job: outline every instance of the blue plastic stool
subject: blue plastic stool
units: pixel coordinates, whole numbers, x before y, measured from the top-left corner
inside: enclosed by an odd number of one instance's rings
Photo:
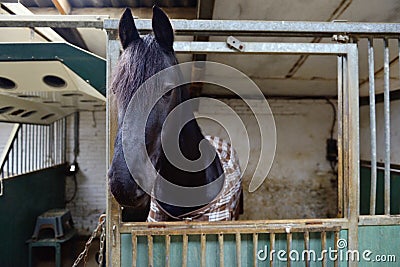
[[[53,209],[48,211],[47,211],[39,216],[36,221],[36,224],[32,238],[34,240],[38,239],[39,237],[40,230],[44,229],[49,228],[53,229],[55,238],[59,238],[63,236],[65,231],[65,227],[69,228],[73,228],[73,223],[71,214],[68,209]]]

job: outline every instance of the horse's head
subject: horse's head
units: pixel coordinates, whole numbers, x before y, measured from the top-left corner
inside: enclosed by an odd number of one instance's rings
[[[153,14],[152,23],[153,33],[140,37],[133,18],[130,9],[126,9],[120,20],[119,27],[119,35],[123,50],[116,68],[111,88],[117,99],[119,127],[121,125],[128,105],[134,94],[143,83],[155,74],[167,68],[177,64],[177,60],[173,48],[174,35],[172,27],[168,17],[161,9],[155,6],[153,9]],[[146,126],[146,146],[152,162],[155,166],[160,155],[160,135],[162,126],[169,112],[178,104],[182,101],[184,90],[180,90],[176,88],[163,95],[154,107],[148,118]],[[150,95],[170,85],[166,84],[158,85],[146,87],[146,94]],[[141,99],[141,105],[152,105],[152,103],[146,103],[150,98],[145,97]],[[168,79],[164,79],[160,82],[169,83]]]

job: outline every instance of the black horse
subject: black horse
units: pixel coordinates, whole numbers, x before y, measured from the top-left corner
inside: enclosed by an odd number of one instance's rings
[[[130,100],[141,85],[148,79],[155,74],[178,63],[173,47],[174,35],[173,29],[167,15],[159,8],[155,6],[153,10],[152,26],[153,33],[141,37],[135,25],[130,9],[126,9],[120,20],[119,27],[119,35],[123,50],[114,73],[111,89],[116,97],[118,112],[118,131],[115,141],[114,154],[108,175],[111,192],[119,204],[124,208],[125,220],[142,221],[146,219],[149,209],[150,196],[136,183],[129,170],[123,154],[122,135],[122,124]],[[220,161],[214,150],[213,157],[208,159],[211,163],[200,171],[192,172],[179,169],[169,162],[161,146],[161,130],[168,114],[179,104],[189,99],[189,88],[185,86],[179,86],[166,93],[157,103],[152,110],[146,124],[145,135],[147,153],[155,169],[168,181],[174,184],[186,187],[196,187],[208,184],[223,176],[224,172]],[[192,119],[182,129],[179,136],[179,146],[182,154],[189,160],[193,161],[202,157],[198,146],[205,138],[191,112]],[[202,206],[188,207],[171,205],[159,201],[158,204],[166,211],[175,217],[200,208]],[[223,187],[223,183],[217,183],[218,188],[211,188],[209,194],[216,197]],[[151,94],[160,88],[152,88],[146,93]],[[142,98],[143,105],[147,105],[147,98]],[[146,177],[134,177],[138,179],[146,179]],[[141,171],[132,175],[140,175]],[[160,188],[160,195],[164,191]],[[210,145],[208,149],[214,149]]]

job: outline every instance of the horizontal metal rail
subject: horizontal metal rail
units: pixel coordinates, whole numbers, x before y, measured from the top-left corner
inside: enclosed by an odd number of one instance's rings
[[[69,28],[96,28],[103,29],[103,21],[110,16],[98,15],[0,15],[0,27],[46,27]]]
[[[255,233],[272,231],[276,232],[285,233],[288,231],[295,232],[300,232],[313,229],[319,231],[328,228],[340,227],[342,229],[348,229],[349,223],[347,219],[341,218],[333,219],[302,219],[280,220],[263,220],[216,222],[192,222],[188,223],[184,222],[159,222],[155,223],[139,222],[129,222],[121,223],[119,227],[120,233],[130,233],[134,230],[138,234],[154,233],[161,234],[185,233],[190,234],[207,232],[208,233],[231,233],[239,230],[242,233]]]
[[[298,37],[332,37],[333,34],[344,33],[360,37],[378,36],[385,37],[395,37],[400,36],[400,24],[392,23],[371,23],[349,22],[306,22],[284,21],[262,21],[240,20],[182,20],[176,19],[171,21],[177,35],[215,35],[224,36],[228,35],[243,36],[275,36]],[[0,15],[0,27],[51,27],[74,28],[96,28],[110,30],[118,30],[119,19],[109,19],[108,16],[98,15],[89,16],[75,15]],[[136,28],[143,34],[152,31],[151,19],[135,19]]]
[[[243,36],[274,36],[297,37],[332,37],[332,35],[339,33],[344,33],[354,35],[359,37],[378,36],[400,36],[400,24],[392,23],[368,23],[346,22],[306,22],[284,21],[262,21],[240,20],[170,20],[177,35],[217,35],[224,36],[228,35]],[[150,32],[152,28],[150,19],[136,19],[135,24],[137,28],[142,34]],[[118,29],[119,19],[109,19],[104,21],[104,28],[107,30],[114,30]]]
[[[291,54],[298,55],[303,54],[324,55],[339,55],[348,53],[348,47],[338,44],[319,44],[309,43],[305,44],[301,43],[269,43],[247,42],[242,42],[244,47],[242,52],[235,49],[229,48],[225,42],[180,42],[178,41],[174,43],[174,49],[176,53],[201,53],[205,54],[210,53],[218,53],[249,54]]]

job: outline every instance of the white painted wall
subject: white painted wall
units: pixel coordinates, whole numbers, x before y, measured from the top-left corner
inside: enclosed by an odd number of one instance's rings
[[[10,136],[11,130],[13,129],[14,125],[13,123],[6,123],[0,122],[0,156],[3,152],[3,150]]]
[[[251,147],[249,168],[244,175],[245,199],[245,213],[240,219],[268,219],[301,218],[332,217],[336,216],[336,184],[328,162],[325,158],[326,154],[326,140],[329,136],[333,116],[331,106],[325,101],[308,101],[273,100],[269,101],[276,122],[277,140],[276,154],[273,165],[267,179],[255,193],[249,193],[247,189],[259,155],[260,138],[257,132],[257,126],[248,109],[241,100],[229,100],[225,102],[234,109],[243,119],[252,142]],[[199,107],[199,114],[210,114],[222,121],[229,123],[233,120],[232,115],[223,114],[219,110],[215,110],[207,101],[202,101]],[[218,135],[226,137],[225,133],[214,123],[201,119],[200,123],[204,133]],[[245,159],[243,143],[234,144],[241,161]],[[239,131],[233,131],[233,135],[244,135]],[[266,136],[263,140],[268,142],[270,138]],[[257,108],[259,102],[252,101]]]
[[[399,100],[391,102],[390,122],[391,120],[391,164],[400,164],[400,146],[398,145],[399,141],[400,131],[400,119],[398,115],[400,111],[400,102]],[[362,106],[360,109],[360,159],[369,161],[371,159],[370,155],[371,151],[370,140],[370,118],[369,113],[370,111],[369,106]],[[376,103],[376,124],[377,146],[377,162],[384,162],[385,153],[384,128],[384,112],[383,103]]]

